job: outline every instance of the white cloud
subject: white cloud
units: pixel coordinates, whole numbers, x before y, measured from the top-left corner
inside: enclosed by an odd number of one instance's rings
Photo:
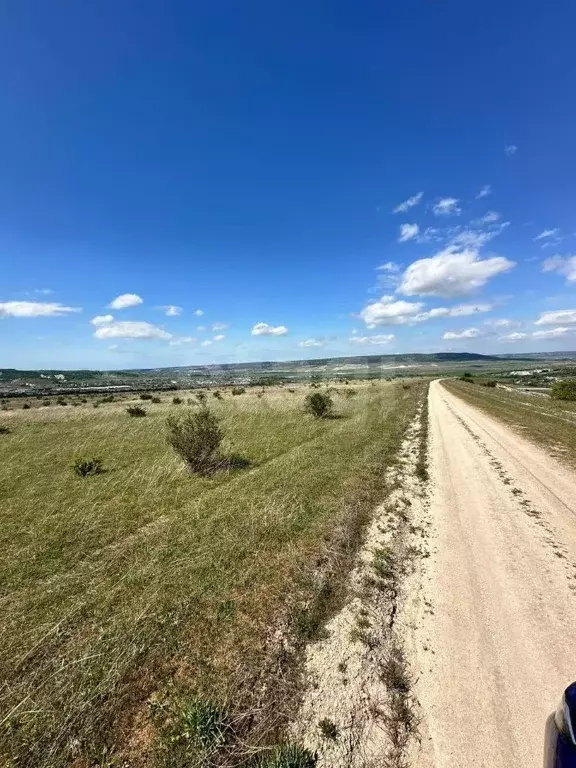
[[[218,334],[213,337],[213,341],[220,341],[225,339],[225,335],[223,334]]]
[[[426,295],[452,297],[468,294],[484,286],[489,279],[513,268],[515,263],[503,257],[480,258],[478,250],[474,248],[459,250],[452,245],[432,257],[418,260],[412,263],[404,273],[399,292],[408,295]]]
[[[382,271],[394,273],[399,271],[401,269],[400,265],[394,262],[389,261],[377,267],[377,270]]]
[[[143,299],[139,296],[135,294],[126,293],[118,296],[110,302],[109,307],[113,309],[119,310],[132,307],[137,306],[143,303]]]
[[[211,325],[211,329],[216,332],[216,331],[220,331],[225,330],[229,327],[227,323],[217,322],[218,323],[214,323]]]
[[[123,338],[128,339],[144,339],[148,340],[155,339],[171,339],[172,335],[162,329],[147,322],[139,321],[114,321],[95,330],[94,336],[99,339]]]
[[[547,259],[543,263],[543,272],[549,272],[554,271],[565,276],[568,283],[569,282],[576,282],[576,255],[564,257],[557,255]]]
[[[419,228],[418,224],[402,224],[400,227],[400,234],[398,240],[398,242],[402,243],[414,238],[419,234]]]
[[[204,347],[210,346],[212,343],[212,341],[210,340],[205,340],[201,342],[201,346]]]
[[[576,325],[576,309],[566,309],[562,310],[558,310],[541,313],[539,319],[535,321],[535,325]]]
[[[549,259],[545,259],[542,269],[543,272],[558,272],[559,275],[564,275],[566,282],[571,283],[576,282],[576,256],[553,256]]]
[[[448,340],[454,340],[471,339],[478,338],[484,335],[480,329],[476,328],[469,328],[461,331],[448,331],[443,334],[442,338]]]
[[[415,195],[409,198],[403,202],[393,209],[393,213],[402,213],[407,211],[411,208],[417,205],[421,200],[423,196],[423,192],[420,192]]]
[[[40,289],[34,289],[34,293],[41,295],[49,295],[54,294],[54,290],[53,290],[49,288],[42,288]]]
[[[284,325],[276,326],[272,326],[266,323],[258,323],[253,326],[251,333],[256,336],[263,335],[267,335],[280,336],[288,334],[288,330]]]
[[[534,241],[537,241],[551,238],[556,237],[560,234],[560,228],[555,228],[553,229],[545,229],[534,238]]]
[[[15,317],[24,318],[56,316],[60,316],[81,311],[81,308],[68,307],[58,303],[52,302],[48,303],[44,302],[24,301],[9,301],[7,302],[0,302],[0,317]]]
[[[505,318],[498,318],[485,321],[485,324],[495,328],[505,329],[509,329],[523,326],[521,322]]]
[[[512,343],[523,340],[529,337],[529,334],[524,332],[514,332],[503,336],[498,339],[499,342],[505,342]]]
[[[201,309],[196,309],[194,312],[195,315],[198,316],[202,316],[204,315],[204,311]]]
[[[183,308],[175,305],[167,305],[161,308],[165,310],[166,316],[180,316],[183,312]]]
[[[197,325],[197,331],[200,332],[205,332],[207,329],[207,327],[203,325],[199,325],[198,327]]]
[[[424,305],[420,302],[409,302],[402,300],[397,300],[392,296],[383,296],[379,301],[368,304],[360,313],[360,316],[364,321],[368,328],[374,328],[378,326],[389,325],[397,325],[404,324],[409,321],[410,317],[419,313]]]
[[[322,341],[311,338],[298,343],[298,346],[302,348],[311,348],[322,347],[325,345]]]
[[[383,296],[379,301],[369,304],[361,311],[360,316],[369,328],[374,328],[379,326],[402,325],[411,325],[442,317],[462,317],[492,311],[493,305],[485,303],[456,305],[452,307],[438,307],[427,310],[421,311],[424,305],[420,302],[408,302],[401,300],[397,300],[392,296]]]
[[[363,336],[365,337],[353,336],[349,339],[349,343],[361,345],[387,345],[394,341],[395,337],[394,334],[380,334],[382,335]]]
[[[490,195],[492,191],[492,188],[490,184],[483,186],[476,197],[476,199],[481,199],[486,197]]]
[[[515,154],[519,148],[515,145],[511,144],[512,145],[507,145],[504,147],[504,151],[507,156],[511,156]]]
[[[196,342],[198,340],[194,337],[187,336],[185,337],[179,337],[171,340],[169,343],[170,346],[179,346],[183,344],[191,344]]]
[[[109,350],[113,351],[118,349],[119,345],[115,344],[111,344],[113,345],[109,345],[108,348]]]
[[[434,214],[438,216],[453,215],[458,215],[461,213],[461,209],[458,205],[458,199],[449,197],[438,200],[434,205],[433,210]]]
[[[100,315],[96,316],[90,320],[91,324],[98,326],[108,325],[114,321],[114,315],[108,314],[106,315]]]
[[[537,331],[532,334],[532,338],[539,340],[545,340],[550,339],[561,338],[572,334],[576,332],[576,329],[567,327],[559,327],[544,331]]]
[[[474,223],[478,225],[483,225],[497,222],[501,217],[501,213],[494,211],[488,211],[485,215],[476,220]]]

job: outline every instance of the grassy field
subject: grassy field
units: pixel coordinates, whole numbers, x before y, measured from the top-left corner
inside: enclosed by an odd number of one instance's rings
[[[546,396],[525,394],[518,391],[511,391],[499,387],[494,389],[454,380],[445,380],[444,385],[452,392],[471,404],[478,407],[507,424],[526,438],[547,449],[559,459],[572,467],[576,467],[576,402],[570,402],[554,400]]]
[[[225,428],[227,448],[250,462],[248,467],[207,477],[191,476],[165,443],[166,415],[187,405],[172,405],[172,395],[163,395],[160,405],[137,401],[148,410],[146,418],[130,418],[125,411],[130,399],[93,408],[91,401],[76,408],[55,406],[1,412],[0,423],[11,431],[0,435],[0,571],[1,575],[0,718],[1,758],[6,766],[42,766],[190,765],[186,728],[178,732],[175,703],[184,700],[222,702],[242,720],[242,739],[261,744],[278,738],[288,711],[299,644],[308,640],[337,601],[339,584],[374,505],[386,495],[384,469],[393,461],[404,431],[422,401],[427,383],[413,381],[408,388],[399,383],[358,384],[347,397],[342,386],[334,397],[338,418],[317,421],[302,412],[303,399],[309,388],[277,389],[207,399]],[[104,462],[105,473],[80,479],[70,467],[78,456],[99,456]]]

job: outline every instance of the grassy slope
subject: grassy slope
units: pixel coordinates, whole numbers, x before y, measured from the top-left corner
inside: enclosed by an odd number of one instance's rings
[[[468,384],[460,381],[446,380],[443,384],[452,392],[471,404],[499,419],[539,446],[545,446],[552,454],[572,467],[576,467],[576,403],[553,400],[547,397],[523,394],[499,388],[491,389],[475,384]]]
[[[150,415],[143,419],[129,419],[122,404],[12,411],[0,420],[12,428],[11,434],[0,436],[0,568],[2,588],[0,679],[7,681],[0,691],[3,753],[19,766],[68,766],[76,754],[84,765],[103,758],[115,740],[129,744],[135,721],[141,724],[145,698],[172,685],[205,696],[234,699],[243,682],[254,679],[265,658],[265,640],[277,616],[286,611],[298,623],[302,618],[302,608],[315,594],[314,572],[340,525],[351,533],[385,492],[382,469],[393,460],[403,432],[426,388],[420,381],[405,391],[398,383],[359,387],[356,398],[337,397],[338,412],[345,418],[318,422],[301,414],[303,391],[271,391],[259,399],[255,392],[208,403],[222,417],[231,448],[252,460],[252,469],[208,478],[189,477],[164,443],[164,418],[173,407],[167,395],[161,405],[144,404]],[[69,468],[77,455],[102,456],[107,473],[79,480]]]

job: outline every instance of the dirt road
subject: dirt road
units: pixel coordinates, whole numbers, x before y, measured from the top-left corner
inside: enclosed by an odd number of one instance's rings
[[[529,768],[541,766],[545,718],[554,709],[565,686],[576,679],[576,477],[548,455],[507,428],[450,394],[439,381],[430,387],[431,484],[432,490],[430,513],[432,544],[424,575],[424,598],[416,632],[413,666],[418,679],[415,690],[422,707],[422,745],[414,764],[438,767]]]

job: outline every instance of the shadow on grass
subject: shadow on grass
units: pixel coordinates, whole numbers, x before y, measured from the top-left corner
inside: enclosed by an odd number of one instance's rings
[[[188,465],[188,470],[191,475],[197,475],[205,477],[223,473],[243,470],[253,466],[253,462],[249,459],[238,454],[232,454],[225,456],[220,456],[216,457],[208,464],[200,466]]]

